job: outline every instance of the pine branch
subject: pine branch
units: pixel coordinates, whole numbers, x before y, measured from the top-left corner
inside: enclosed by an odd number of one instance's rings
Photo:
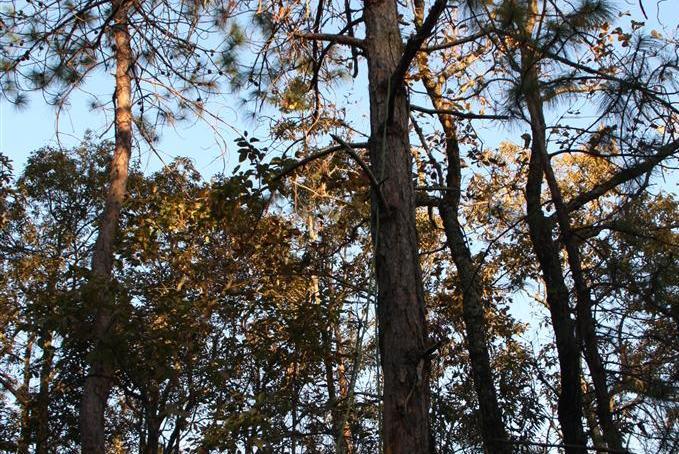
[[[505,120],[509,120],[510,117],[502,115],[491,115],[479,114],[463,112],[455,110],[447,109],[437,109],[427,108],[411,104],[410,107],[411,110],[425,113],[434,115],[439,114],[444,114],[453,116],[458,118],[465,119],[486,119]]]
[[[307,33],[295,32],[293,35],[300,38],[312,41],[323,41],[355,47],[362,49],[365,49],[365,43],[363,39],[345,35],[322,33]]]
[[[645,174],[650,171],[663,160],[678,152],[679,150],[679,139],[660,148],[657,154],[631,167],[622,170],[607,180],[597,185],[589,191],[579,195],[565,205],[569,212],[576,211],[587,203],[596,199],[617,186]]]

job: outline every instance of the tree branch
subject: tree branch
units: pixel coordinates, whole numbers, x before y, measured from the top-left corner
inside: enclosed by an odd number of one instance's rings
[[[292,35],[300,38],[313,41],[324,41],[356,47],[365,50],[365,43],[363,39],[345,35],[322,33],[306,33],[296,32]]]
[[[489,33],[486,31],[481,31],[481,32],[468,36],[444,43],[436,45],[429,46],[421,50],[429,53],[440,50],[442,50],[471,42],[472,42],[487,35]]]
[[[510,117],[502,115],[490,115],[470,113],[463,112],[455,110],[447,109],[435,109],[423,107],[411,104],[410,107],[411,110],[425,113],[433,115],[442,114],[450,115],[458,118],[465,119],[484,119],[505,120],[509,120]]]
[[[402,56],[391,78],[392,90],[402,82],[411,63],[420,49],[424,41],[431,36],[431,33],[439,18],[445,9],[448,0],[436,0],[432,6],[426,18],[415,35],[411,36],[406,43]]]
[[[663,160],[675,153],[679,150],[679,139],[660,147],[658,153],[644,161],[633,166],[622,170],[607,180],[597,185],[589,191],[579,195],[566,204],[566,206],[569,212],[576,211],[587,203],[596,199],[619,185],[642,175],[650,171]]]
[[[432,31],[446,7],[448,0],[436,0],[422,24],[415,35],[411,36],[406,43],[402,56],[391,77],[390,82],[390,91],[388,95],[388,105],[389,107],[387,119],[389,124],[393,116],[393,100],[396,93],[402,86],[406,74],[412,61],[420,50],[422,45],[426,39],[430,37]]]
[[[298,161],[287,168],[277,175],[272,178],[272,181],[276,181],[288,175],[297,169],[317,159],[321,158],[338,151],[343,150],[347,147],[353,150],[354,148],[359,149],[364,149],[368,148],[368,143],[364,142],[348,144],[345,142],[340,145],[329,146]]]
[[[361,158],[350,145],[339,137],[333,134],[329,135],[342,146],[346,152],[348,154],[354,159],[368,177],[373,190],[375,191],[383,208],[387,210],[390,209],[383,194],[380,187],[380,183],[370,169],[368,165]]]

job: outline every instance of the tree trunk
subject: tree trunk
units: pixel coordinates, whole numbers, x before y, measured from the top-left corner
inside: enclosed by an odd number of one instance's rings
[[[157,415],[155,409],[149,409],[149,412],[147,414],[147,424],[146,422],[147,430],[147,437],[145,449],[145,454],[158,454],[160,433],[160,426],[161,422],[159,417]]]
[[[109,288],[110,284],[113,260],[113,247],[118,226],[121,209],[125,197],[128,177],[128,167],[132,148],[131,67],[133,63],[127,19],[128,11],[131,5],[127,0],[113,0],[112,5],[115,12],[113,33],[115,42],[116,70],[115,77],[116,85],[114,97],[115,103],[115,147],[110,174],[110,184],[104,209],[100,219],[99,231],[93,253],[89,297],[95,312],[93,332],[94,346],[90,361],[89,371],[85,381],[80,411],[81,443],[82,452],[88,454],[103,454],[105,450],[105,438],[104,415],[107,401],[113,382],[114,367],[113,362],[114,352],[110,351],[110,342],[113,320],[113,303]]]
[[[512,453],[512,447],[509,443],[496,394],[487,344],[487,331],[482,298],[482,291],[480,279],[481,271],[474,263],[459,221],[459,212],[461,189],[461,172],[459,146],[457,138],[455,120],[451,115],[437,114],[446,137],[446,152],[448,167],[444,194],[438,208],[444,227],[448,246],[457,269],[457,286],[462,290],[463,304],[463,314],[467,335],[467,346],[469,353],[475,389],[478,399],[481,430],[485,452],[490,453]],[[433,77],[429,68],[427,54],[422,51],[417,58],[419,74],[435,109],[442,111],[452,109],[442,96],[441,86]],[[423,1],[415,1],[416,9],[416,17],[419,24],[423,22]]]
[[[30,450],[32,426],[31,422],[32,398],[30,390],[31,370],[31,359],[33,350],[34,336],[32,335],[28,338],[25,350],[24,357],[23,372],[22,374],[23,382],[17,393],[21,396],[20,403],[21,407],[20,426],[20,430],[19,439],[17,445],[17,454],[28,454]]]
[[[42,352],[40,376],[40,386],[34,411],[35,415],[34,419],[35,431],[36,454],[47,454],[49,451],[49,423],[50,383],[52,372],[54,353],[54,348],[52,345],[52,334],[49,330],[44,330],[44,334],[41,336],[40,345]]]
[[[583,402],[580,384],[581,377],[580,352],[574,324],[570,315],[569,292],[565,283],[558,246],[553,242],[551,222],[544,215],[541,202],[544,162],[547,156],[546,145],[546,127],[539,85],[539,61],[527,45],[521,46],[521,61],[522,89],[530,120],[532,140],[528,174],[526,185],[527,217],[530,238],[542,272],[554,331],[560,368],[561,384],[558,400],[558,418],[560,422],[567,454],[586,454],[586,438],[582,423],[583,415]],[[530,0],[529,5],[529,14],[521,39],[530,41],[538,14],[537,0]]]
[[[369,80],[371,133],[370,142],[370,158],[373,171],[380,182],[384,205],[375,187],[372,192],[371,215],[378,297],[379,344],[384,383],[382,416],[384,448],[386,454],[406,453],[411,454],[430,452],[429,415],[429,360],[425,357],[427,338],[422,279],[419,263],[408,127],[409,117],[405,89],[401,81],[398,87],[391,87],[391,78],[403,53],[403,45],[398,24],[397,4],[392,0],[372,0],[365,2],[364,13]],[[395,96],[389,102],[389,94],[394,88]]]
[[[348,380],[345,364],[340,350],[341,340],[341,332],[337,323],[334,328],[335,332],[335,341],[338,349],[337,362],[337,370],[339,390],[339,396],[345,402],[347,406],[351,404],[350,398],[353,391],[350,388],[350,380]],[[336,430],[338,438],[339,453],[349,454],[353,453],[352,436],[351,427],[349,423],[346,419],[349,415],[346,409],[343,414],[340,412]],[[354,370],[351,372],[355,374],[358,372]],[[353,354],[359,354],[357,351]]]
[[[554,203],[563,243],[566,249],[568,262],[575,288],[577,321],[578,334],[583,343],[585,359],[589,369],[594,387],[597,415],[608,447],[615,450],[623,450],[620,433],[613,420],[611,410],[611,398],[606,379],[606,373],[602,358],[599,352],[596,334],[596,323],[591,309],[593,304],[591,293],[582,269],[582,264],[578,241],[571,229],[570,216],[559,187],[546,151],[544,150],[542,160],[544,171]]]
[[[569,301],[569,292],[564,279],[558,248],[553,241],[551,224],[542,211],[541,198],[543,175],[543,150],[546,146],[545,125],[539,93],[534,91],[525,95],[531,120],[532,144],[527,183],[526,182],[527,220],[531,241],[541,269],[547,293],[547,298],[554,330],[561,375],[561,387],[558,399],[558,417],[562,428],[564,443],[570,446],[564,448],[567,454],[586,454],[586,439],[582,424],[582,397],[580,385],[580,354],[573,321],[570,316]],[[524,58],[524,67],[526,71],[526,78],[533,77],[533,82],[525,82],[529,86],[537,86],[537,74],[531,62]]]
[[[582,384],[583,406],[585,417],[593,443],[596,448],[600,448],[605,447],[605,441],[597,423],[592,395],[592,394],[587,383],[583,379]]]

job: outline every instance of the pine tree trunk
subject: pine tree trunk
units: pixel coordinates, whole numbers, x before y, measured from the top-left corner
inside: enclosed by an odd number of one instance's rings
[[[403,52],[396,3],[392,0],[373,0],[365,2],[364,13],[369,79],[371,132],[370,145],[370,158],[373,172],[382,183],[380,187],[386,206],[382,204],[374,187],[371,208],[372,227],[378,295],[379,344],[384,384],[382,421],[385,454],[407,453],[412,454],[430,452],[429,409],[429,362],[425,355],[427,339],[422,279],[419,263],[408,127],[409,116],[405,90],[401,81],[389,106],[389,93],[392,89],[390,80]],[[389,110],[393,111],[392,119],[387,119]]]
[[[526,189],[527,209],[527,220],[531,241],[540,266],[545,284],[553,328],[555,333],[556,343],[561,375],[561,387],[558,399],[558,416],[561,426],[567,454],[586,454],[586,439],[582,424],[583,410],[580,383],[581,374],[580,365],[580,353],[573,322],[570,316],[569,301],[569,292],[564,279],[558,248],[553,241],[551,224],[542,211],[541,198],[543,175],[542,150],[545,146],[545,125],[538,93],[526,95],[526,100],[531,119],[532,145]],[[529,70],[526,77],[531,76]]]
[[[84,454],[103,454],[105,450],[105,432],[104,415],[108,398],[113,382],[113,353],[110,349],[110,340],[113,322],[113,301],[109,290],[113,263],[113,248],[122,205],[125,197],[132,143],[131,84],[131,66],[133,62],[127,19],[128,11],[131,5],[127,0],[116,0],[111,3],[115,13],[113,30],[115,45],[116,68],[115,79],[115,148],[111,166],[109,187],[105,207],[100,219],[98,236],[94,246],[90,284],[91,307],[96,311],[93,330],[94,342],[94,350],[91,355],[90,366],[85,382],[80,411],[81,447]]]
[[[584,347],[585,360],[589,369],[594,387],[597,414],[608,449],[623,450],[620,433],[613,420],[611,410],[611,398],[606,379],[606,373],[602,358],[599,352],[596,334],[596,323],[591,309],[593,304],[591,293],[582,269],[582,263],[578,241],[571,228],[570,217],[551,165],[545,149],[542,159],[545,174],[554,203],[558,222],[567,254],[568,262],[575,288],[577,321],[578,333]]]
[[[42,353],[40,375],[40,386],[34,411],[36,416],[34,417],[36,444],[36,454],[47,454],[49,451],[49,424],[50,382],[52,373],[54,354],[54,348],[52,345],[52,333],[45,329],[40,341],[40,346]]]

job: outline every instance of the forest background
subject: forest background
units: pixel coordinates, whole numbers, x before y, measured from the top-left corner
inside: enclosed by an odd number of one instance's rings
[[[113,248],[110,292],[92,298],[97,226],[103,207],[112,140],[117,138],[109,101],[117,81],[111,68],[95,71],[58,109],[43,105],[51,85],[23,89],[15,72],[3,70],[0,143],[14,170],[3,161],[3,358],[0,448],[12,452],[209,452],[560,452],[674,452],[679,448],[677,397],[677,109],[676,84],[677,24],[669,2],[424,2],[396,3],[405,56],[415,43],[427,50],[413,53],[405,70],[396,64],[383,85],[374,82],[382,67],[364,56],[381,54],[357,37],[369,23],[346,26],[346,13],[370,21],[372,4],[322,2],[225,3],[230,14],[220,32],[199,44],[207,48],[231,44],[229,59],[214,64],[226,83],[193,100],[186,121],[156,129],[135,120],[130,179]],[[399,177],[377,178],[387,168],[376,142],[389,142],[392,129],[379,127],[380,116],[406,124],[411,167]],[[97,366],[110,380],[101,411],[101,432],[83,422],[82,395]],[[114,334],[104,336],[95,328],[102,309],[91,309],[87,299],[108,299]],[[410,205],[394,206],[388,185],[396,181],[412,183]],[[4,64],[19,55],[12,47],[7,8],[3,28]],[[406,300],[404,329],[377,308],[398,308]],[[416,228],[416,253],[389,242],[410,237]],[[409,266],[405,294],[388,300]],[[211,19],[217,6],[207,2],[196,8]],[[401,223],[391,238],[387,210]],[[531,177],[538,193],[530,209]],[[407,80],[408,99],[395,87]],[[539,162],[551,152],[554,168]],[[410,334],[412,316],[422,325]],[[412,351],[400,347],[413,337]],[[484,30],[479,17],[495,25]]]

